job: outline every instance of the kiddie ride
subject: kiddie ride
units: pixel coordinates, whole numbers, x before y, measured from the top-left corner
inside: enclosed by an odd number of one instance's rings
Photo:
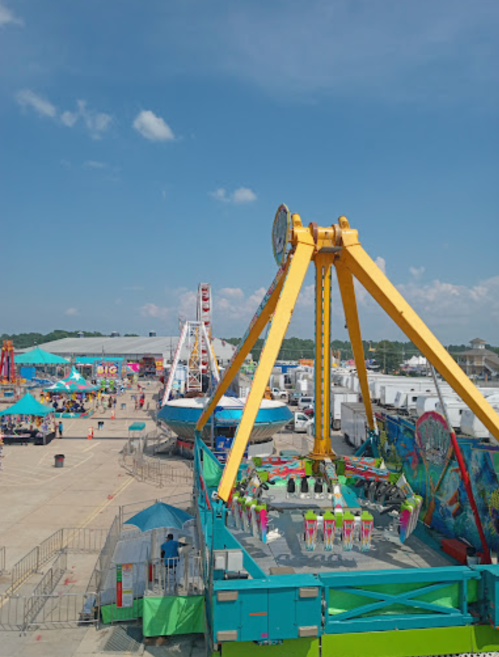
[[[314,638],[292,654],[324,654],[328,646],[347,655],[366,643],[365,633],[383,633],[382,647],[376,648],[376,637],[370,634],[370,655],[427,655],[439,653],[480,651],[480,641],[499,646],[499,633],[487,634],[485,626],[499,627],[499,571],[491,559],[468,477],[455,436],[452,444],[481,542],[481,565],[420,568],[393,566],[391,570],[345,569],[335,544],[351,555],[371,552],[375,516],[382,526],[376,537],[395,543],[406,543],[416,528],[425,500],[414,492],[402,473],[390,471],[377,452],[378,437],[370,397],[353,280],[354,275],[499,441],[499,416],[363,249],[356,232],[342,216],[335,225],[321,228],[314,223],[305,228],[299,216],[280,205],[273,226],[273,250],[279,269],[274,280],[196,426],[195,477],[199,517],[207,551],[207,619],[214,648],[222,646],[223,654],[233,654],[230,642],[282,643],[285,639]],[[310,262],[315,266],[315,402],[313,450],[307,455],[290,454],[243,461],[248,440]],[[331,344],[331,272],[335,267],[370,431],[369,442],[373,455],[339,456],[332,450],[330,434]],[[198,437],[268,322],[271,323],[224,472]],[[287,563],[301,568],[307,553],[314,562],[302,572],[258,565],[248,552],[252,539],[261,543],[260,552],[270,558],[283,535],[278,531],[279,521],[286,513],[303,539],[300,550],[287,558]],[[406,635],[408,644],[401,647],[402,633],[393,630],[418,630],[417,635]],[[242,552],[242,562],[234,561],[233,552]],[[391,564],[387,555],[381,555],[382,564]],[[302,517],[301,529],[295,517]],[[348,644],[344,638],[355,634]]]

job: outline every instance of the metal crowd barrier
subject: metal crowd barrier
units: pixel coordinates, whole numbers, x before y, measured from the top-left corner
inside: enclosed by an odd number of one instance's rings
[[[54,594],[54,590],[64,575],[67,569],[67,552],[63,551],[59,555],[52,566],[43,577],[35,588],[31,597],[27,599],[25,607],[25,627],[34,621],[42,608],[47,596]]]
[[[40,571],[41,567],[47,563],[66,547],[69,551],[88,552],[98,552],[101,548],[106,536],[106,530],[86,528],[64,528],[58,530],[48,537],[16,563],[11,570],[11,583],[5,594],[12,595],[32,576]]]
[[[150,560],[148,566],[148,579],[146,593],[149,595],[199,595],[203,593],[204,587],[201,558],[198,553],[181,554],[178,558],[160,559]]]
[[[27,608],[36,610],[36,614],[26,614],[23,630],[26,631],[38,628],[53,629],[63,627],[71,627],[96,624],[98,620],[97,605],[98,596],[96,592],[75,593],[65,593],[61,595],[55,593],[47,594],[34,594],[27,602]]]

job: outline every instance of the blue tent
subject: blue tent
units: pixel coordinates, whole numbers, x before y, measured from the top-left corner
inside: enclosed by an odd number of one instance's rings
[[[163,528],[182,529],[185,522],[192,519],[192,516],[186,512],[173,506],[160,502],[158,502],[153,505],[141,511],[124,523],[136,526],[143,532],[154,529]]]
[[[37,416],[45,416],[55,411],[54,409],[46,406],[37,401],[28,391],[22,399],[21,399],[12,406],[0,412],[0,416],[30,415]]]
[[[69,361],[59,356],[50,353],[38,347],[27,352],[15,355],[15,364],[30,365],[46,365],[69,364]]]

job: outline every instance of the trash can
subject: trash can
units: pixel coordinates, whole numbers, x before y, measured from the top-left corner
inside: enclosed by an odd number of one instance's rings
[[[122,403],[121,406],[121,410],[126,410],[126,403]]]
[[[64,465],[65,455],[61,454],[56,454],[55,457],[55,466],[56,468],[60,468],[64,467]]]

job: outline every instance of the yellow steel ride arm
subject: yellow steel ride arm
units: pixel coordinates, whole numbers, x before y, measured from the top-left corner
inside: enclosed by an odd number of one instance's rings
[[[366,368],[365,363],[365,358],[362,340],[355,293],[354,283],[351,272],[345,267],[344,263],[341,259],[336,259],[335,263],[338,280],[346,321],[351,343],[362,395],[362,399],[365,407],[367,421],[370,429],[374,430],[375,426]]]
[[[225,371],[223,376],[198,421],[196,427],[196,431],[202,431],[221,398],[226,391],[241,367],[260,335],[272,316],[275,309],[286,277],[289,260],[279,271],[274,280],[274,288],[259,314],[255,315],[254,322],[247,335],[242,341],[235,353],[232,361],[229,366]]]
[[[407,336],[412,341],[475,414],[489,430],[499,443],[499,417],[468,377],[397,290],[360,245],[357,231],[350,228],[346,217],[340,217],[339,225],[343,247],[339,259],[346,266]]]
[[[269,379],[283,341],[293,310],[314,251],[314,244],[311,236],[304,233],[302,238],[298,243],[295,251],[291,258],[287,277],[277,304],[270,328],[254,377],[253,382],[244,410],[218,490],[218,496],[227,502],[231,494],[239,467]]]

